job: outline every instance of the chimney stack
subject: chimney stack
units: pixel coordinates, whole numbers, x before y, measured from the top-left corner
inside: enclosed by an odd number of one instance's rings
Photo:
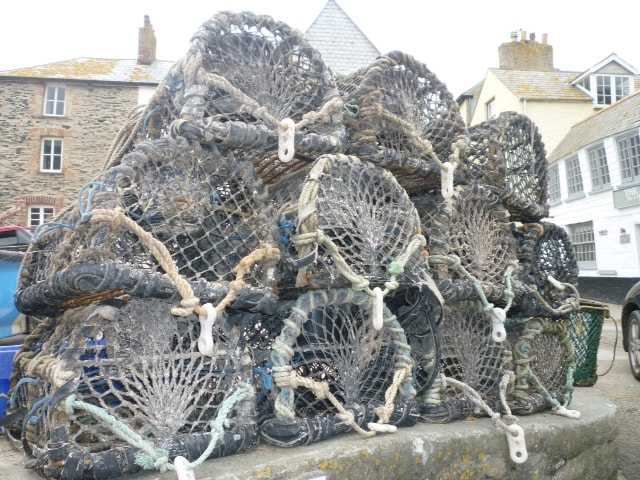
[[[521,41],[514,40],[515,32],[511,32],[511,41],[507,43],[503,43],[499,48],[499,60],[501,69],[510,70],[539,71],[553,71],[553,50],[551,46],[547,44],[547,34],[542,34],[542,43],[535,42],[536,36],[533,32],[529,34],[529,38],[527,41],[527,31],[521,31]]]
[[[144,15],[144,27],[139,28],[138,49],[138,64],[143,65],[151,65],[156,58],[156,37],[148,15]]]

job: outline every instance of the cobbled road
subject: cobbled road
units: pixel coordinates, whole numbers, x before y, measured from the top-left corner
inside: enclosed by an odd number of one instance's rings
[[[585,388],[597,388],[603,392],[611,402],[617,406],[618,442],[618,462],[619,472],[618,480],[640,480],[640,382],[636,380],[631,373],[627,354],[624,350],[622,344],[621,317],[621,306],[608,304],[611,318],[604,321],[597,359],[599,376],[594,387]]]

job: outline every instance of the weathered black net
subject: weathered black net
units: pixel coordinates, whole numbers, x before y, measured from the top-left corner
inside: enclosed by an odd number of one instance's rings
[[[433,274],[445,301],[458,301],[485,295],[488,300],[505,303],[509,300],[510,287],[509,280],[517,263],[516,250],[509,221],[509,214],[502,205],[499,198],[486,188],[475,184],[470,186],[456,186],[452,198],[435,203],[433,196],[422,196],[417,204],[422,207],[421,218],[424,218],[424,229],[429,241],[429,249],[432,256]]]
[[[99,305],[69,310],[35,332],[27,342],[30,349],[19,353],[16,362],[14,409],[29,411],[21,425],[11,428],[10,434],[22,439],[27,453],[36,459],[36,471],[49,478],[108,478],[148,468],[163,456],[182,455],[194,461],[206,450],[213,432],[211,427],[224,401],[240,388],[253,386],[253,375],[240,334],[225,324],[213,331],[216,350],[213,356],[203,356],[192,346],[198,341],[199,325],[196,316],[174,317],[171,312],[172,303],[156,299],[138,299],[134,301],[113,300]],[[254,397],[247,396],[234,403],[232,412],[226,417],[229,422],[221,432],[216,449],[208,456],[213,457],[246,450],[257,443]]]
[[[254,447],[258,438],[279,446],[305,445],[353,430],[367,437],[418,421],[447,422],[470,415],[489,414],[496,425],[510,432],[492,411],[515,423],[508,406],[523,413],[564,407],[569,402],[572,355],[564,324],[577,305],[577,267],[567,235],[560,227],[540,221],[546,213],[544,150],[535,126],[520,114],[505,114],[472,129],[468,141],[454,98],[432,72],[409,55],[393,51],[352,75],[336,78],[299,32],[264,15],[217,13],[196,32],[186,55],[175,64],[146,107],[134,111],[114,140],[103,171],[79,191],[77,201],[37,231],[20,270],[16,302],[20,311],[43,319],[17,356],[5,426],[21,442],[40,474],[52,478],[101,480],[145,469],[169,469],[178,455],[193,463]]]
[[[449,156],[454,156],[454,162],[460,165],[464,162],[464,124],[453,96],[442,82],[423,64],[410,55],[397,51],[393,51],[379,58],[370,65],[350,75],[338,78],[339,88],[345,95],[345,122],[349,139],[347,152],[390,169],[404,188],[411,191],[439,182],[442,164],[451,160]]]
[[[513,112],[503,112],[488,121],[469,127],[470,144],[467,156],[467,178],[480,184],[489,186],[496,191],[514,219],[522,221],[537,221],[548,215],[547,192],[547,167],[545,147],[536,126],[527,116]]]
[[[425,392],[421,399],[421,418],[428,422],[445,423],[472,415],[482,415],[487,414],[468,396],[466,391],[453,384],[447,384],[447,379],[452,379],[462,383],[476,392],[487,405],[499,411],[501,407],[500,398],[500,390],[504,377],[513,368],[508,342],[497,342],[492,337],[492,322],[483,310],[482,304],[477,301],[462,301],[458,302],[448,302],[445,306],[444,318],[439,329],[441,356],[441,374],[445,379],[438,379],[433,388]],[[507,392],[505,387],[503,394],[506,398]]]
[[[538,222],[540,223],[525,224],[517,228],[514,234],[519,246],[518,253],[521,270],[521,286],[517,289],[514,309],[520,316],[532,316],[536,315],[553,316],[564,316],[579,307],[579,296],[577,290],[579,270],[568,234],[562,227],[549,222]]]
[[[371,320],[371,301],[367,295],[349,290],[311,291],[299,297],[272,348],[272,369],[277,392],[274,404],[274,417],[266,419],[261,426],[261,433],[266,442],[281,446],[293,446],[311,443],[354,429],[361,432],[379,419],[394,424],[412,424],[416,419],[410,400],[416,395],[412,382],[413,364],[407,339],[396,319],[387,309],[384,315],[385,326],[376,330]],[[395,401],[385,407],[389,390]]]
[[[555,409],[566,406],[570,402],[573,389],[574,355],[574,348],[569,338],[565,323],[538,317],[528,319],[514,317],[506,322],[509,340],[513,345],[513,355],[516,378],[514,390],[511,400],[511,407],[514,413],[529,414],[552,407]]]
[[[52,313],[84,295],[107,294],[121,291],[129,294],[166,296],[172,290],[162,275],[171,267],[181,276],[190,281],[227,282],[235,279],[234,270],[242,259],[264,243],[277,244],[277,228],[261,183],[250,163],[203,149],[199,144],[180,139],[167,138],[141,144],[123,158],[121,164],[110,168],[84,192],[80,192],[78,203],[58,217],[55,224],[47,225],[40,231],[25,257],[20,274],[17,302],[21,309],[32,314]],[[246,275],[245,283],[265,287],[274,283],[273,268],[262,269],[256,266]]]

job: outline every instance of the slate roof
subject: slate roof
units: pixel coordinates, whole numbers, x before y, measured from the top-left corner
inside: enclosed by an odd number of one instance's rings
[[[511,91],[518,97],[530,99],[559,100],[592,101],[591,97],[575,86],[570,85],[570,82],[578,76],[581,72],[557,71],[531,71],[511,70],[492,68],[488,70],[490,71]]]
[[[89,58],[83,57],[74,59],[36,66],[4,71],[0,71],[0,77],[11,77],[89,81],[146,84],[156,85],[162,81],[175,62],[169,61],[156,60],[150,65],[139,65],[136,60]]]
[[[305,33],[305,37],[311,45],[317,49],[328,66],[335,72],[348,73],[369,65],[380,55],[379,51],[354,22],[334,0],[328,0],[326,5]]]
[[[594,113],[573,126],[567,134],[548,157],[548,161],[551,163],[571,154],[592,143],[624,132],[640,126],[640,90],[605,108]]]

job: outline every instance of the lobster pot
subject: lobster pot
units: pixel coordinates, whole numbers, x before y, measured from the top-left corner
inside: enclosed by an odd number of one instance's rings
[[[526,222],[538,221],[548,215],[547,194],[547,165],[545,148],[537,128],[529,117],[514,112],[504,112],[489,120],[469,128],[470,145],[467,155],[467,176],[470,181],[489,186],[495,190],[515,220]]]
[[[327,155],[318,159],[306,179],[299,199],[294,242],[298,255],[299,268],[296,285],[301,288],[309,286],[320,288],[354,287],[359,290],[382,288],[391,280],[396,281],[399,289],[409,286],[424,286],[436,290],[430,276],[419,218],[411,200],[392,174],[387,170],[353,156]]]
[[[457,104],[445,85],[422,63],[406,53],[394,51],[377,59],[370,65],[350,75],[336,79],[345,98],[345,122],[349,139],[348,152],[384,167],[393,172],[403,187],[409,191],[419,190],[433,184],[439,184],[441,163],[447,161],[454,152],[454,144],[464,137],[464,123],[459,113]]]
[[[251,163],[202,149],[198,143],[168,138],[140,144],[117,165],[106,170],[96,182],[89,183],[79,192],[78,204],[67,209],[53,223],[44,225],[38,232],[22,263],[16,300],[22,313],[56,315],[59,310],[73,305],[87,295],[128,293],[139,297],[171,295],[172,285],[163,275],[175,269],[178,275],[192,282],[227,282],[237,278],[234,270],[240,261],[264,243],[278,245],[277,223],[272,214],[262,184]],[[275,282],[272,264],[265,266],[255,266],[244,278],[248,285],[267,288]]]
[[[573,390],[574,350],[565,323],[550,320],[543,317],[519,318],[513,317],[505,322],[508,340],[513,344],[513,356],[516,378],[514,390],[510,400],[511,409],[516,414],[530,414],[543,410],[560,406],[566,406],[570,403]]]
[[[171,83],[178,86],[170,99],[180,107],[180,118],[171,125],[171,134],[184,136],[215,148],[234,150],[252,161],[264,182],[268,184],[305,166],[308,158],[323,153],[335,153],[343,151],[344,129],[342,122],[342,103],[330,72],[322,60],[318,51],[310,45],[300,32],[268,16],[245,12],[241,13],[219,12],[202,24],[192,37],[190,49],[171,74]],[[156,120],[151,111],[148,122],[163,122],[161,116]],[[290,143],[283,141],[283,135],[291,136]],[[290,128],[282,123],[283,119],[291,122]],[[157,115],[162,116],[160,108]]]
[[[483,295],[490,301],[503,305],[508,302],[511,288],[510,282],[517,263],[516,247],[511,230],[508,213],[497,196],[487,189],[479,185],[456,186],[452,198],[439,204],[436,208],[423,208],[420,214],[425,219],[424,230],[429,242],[428,246],[431,256],[432,274],[445,302],[480,298],[480,288]],[[426,197],[422,197],[423,205],[429,206],[433,205],[433,195],[430,200]]]
[[[522,270],[519,277],[522,285],[516,291],[513,312],[519,316],[528,316],[541,315],[550,317],[561,316],[577,307],[578,266],[569,236],[563,228],[550,222],[538,222],[540,223],[525,224],[514,232],[514,236],[519,246],[518,251],[519,262]],[[562,313],[553,312],[563,308]]]
[[[444,318],[439,327],[441,357],[440,374],[447,378],[463,383],[467,389],[472,389],[492,410],[499,411],[503,407],[500,402],[500,384],[512,368],[509,342],[496,342],[492,337],[492,321],[483,311],[482,304],[476,301],[447,302],[444,311]],[[446,423],[473,415],[484,415],[485,411],[459,386],[445,383],[438,379],[431,388],[420,395],[420,418],[424,421],[432,423]]]
[[[174,317],[171,313],[172,303],[156,299],[140,299],[130,302],[115,300],[97,305],[68,310],[59,317],[46,319],[26,341],[16,359],[11,391],[10,412],[24,412],[8,429],[10,435],[21,442],[39,473],[48,478],[75,479],[105,479],[156,467],[159,461],[171,462],[179,455],[193,461],[203,454],[212,440],[211,421],[225,420],[209,458],[245,451],[257,443],[257,434],[253,390],[252,361],[239,341],[241,337],[223,325],[213,331],[214,354],[206,357],[198,352],[199,323],[196,316]]]
[[[288,447],[313,443],[335,435],[362,428],[370,422],[375,422],[389,395],[394,401],[384,423],[407,425],[415,423],[416,410],[411,401],[415,394],[412,383],[413,363],[407,339],[395,317],[385,307],[382,329],[375,329],[371,317],[371,297],[363,293],[347,290],[310,291],[298,298],[278,337],[273,344],[271,368],[275,385],[274,416],[260,423],[261,437],[268,443]]]

